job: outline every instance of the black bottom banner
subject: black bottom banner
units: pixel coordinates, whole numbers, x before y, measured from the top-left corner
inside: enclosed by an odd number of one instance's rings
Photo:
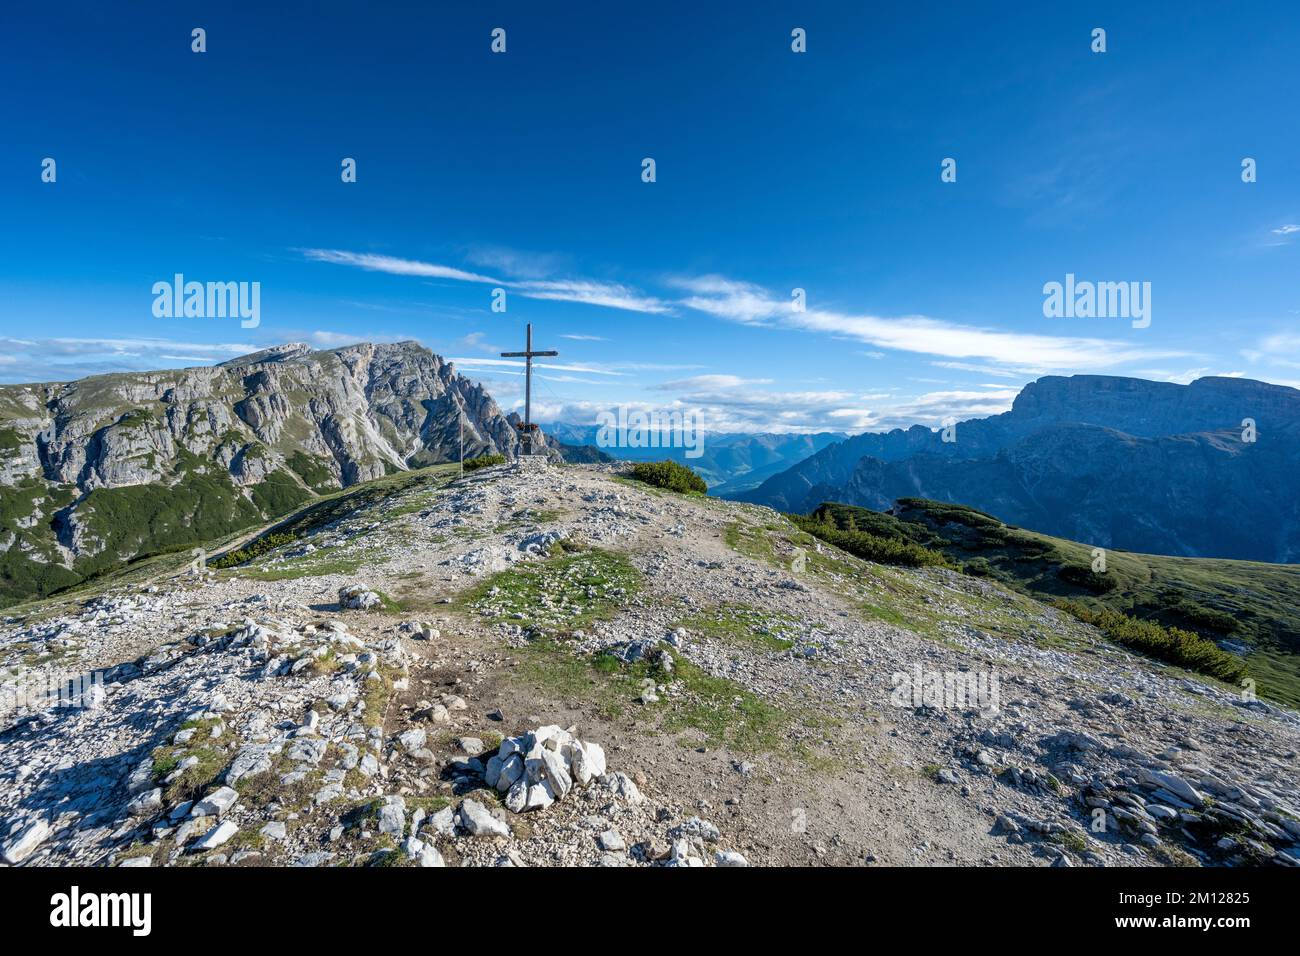
[[[1257,930],[1283,932],[1297,890],[1295,875],[1284,870],[1022,869],[802,869],[712,869],[691,875],[622,870],[450,869],[54,869],[0,869],[0,917],[10,939],[100,936],[127,945],[192,943],[208,932],[255,926],[259,945],[276,942],[339,944],[353,933],[373,944],[379,918],[390,933],[417,933],[446,918],[457,920],[477,910],[526,909],[530,900],[561,915],[572,905],[582,906],[587,930],[599,934],[602,911],[612,932],[627,927],[627,900],[654,901],[647,916],[662,906],[674,925],[734,940],[751,926],[766,935],[781,924],[804,932],[845,915],[845,901],[858,932],[924,926],[928,934],[966,937],[973,927],[1068,933],[1072,941],[1157,935],[1182,939],[1196,932],[1227,944]]]

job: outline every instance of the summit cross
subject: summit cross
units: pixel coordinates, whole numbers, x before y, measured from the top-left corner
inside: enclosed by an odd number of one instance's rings
[[[529,322],[526,327],[526,350],[521,352],[502,352],[501,357],[524,357],[526,361],[526,391],[523,442],[526,448],[526,454],[533,454],[533,427],[531,421],[531,387],[532,361],[534,357],[545,357],[558,356],[558,351],[552,350],[542,350],[534,351],[532,347],[532,326]]]

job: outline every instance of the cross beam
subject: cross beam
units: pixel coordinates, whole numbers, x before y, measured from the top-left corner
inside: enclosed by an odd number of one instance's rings
[[[528,455],[533,453],[532,439],[533,435],[533,427],[531,421],[531,387],[532,361],[534,357],[543,357],[558,356],[558,351],[552,350],[540,350],[534,351],[532,347],[532,327],[530,322],[526,327],[526,350],[521,352],[507,352],[501,353],[501,357],[524,357],[526,361],[526,394],[524,432],[523,440],[526,445]]]

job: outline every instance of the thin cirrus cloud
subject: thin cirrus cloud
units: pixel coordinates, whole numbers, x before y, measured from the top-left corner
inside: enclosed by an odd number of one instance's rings
[[[650,314],[663,314],[672,310],[669,304],[655,297],[645,295],[627,285],[586,279],[532,279],[506,280],[445,265],[384,255],[325,249],[300,250],[307,259],[395,275],[442,279],[491,285],[510,290],[530,299],[571,302]]]
[[[1240,354],[1253,364],[1266,364],[1289,369],[1300,368],[1300,333],[1288,332],[1281,332],[1268,335],[1258,341],[1253,348],[1242,349]]]
[[[1017,369],[1071,370],[1106,368],[1142,359],[1182,357],[1187,353],[1139,348],[1119,341],[1088,337],[1039,335],[966,326],[921,316],[887,318],[811,308],[801,311],[756,284],[714,276],[673,279],[674,284],[689,294],[680,303],[688,308],[741,324],[772,325],[855,339],[880,348],[937,356],[947,359],[978,359]]]
[[[446,360],[464,368],[491,367],[511,367],[524,368],[526,363],[522,361],[506,359],[495,359],[468,356],[450,358]],[[558,371],[582,373],[609,376],[622,376],[624,373],[587,365],[560,364],[534,361],[533,367]]]
[[[124,371],[145,371],[163,367],[212,364],[256,351],[258,346],[251,343],[205,343],[150,337],[120,338],[94,337],[63,337],[36,339],[0,338],[0,353],[5,357],[0,363],[0,381],[13,384],[53,381],[65,381],[92,375]]]
[[[813,308],[797,311],[790,302],[753,283],[718,275],[669,278],[668,284],[685,295],[675,299],[645,294],[626,285],[582,278],[506,280],[445,265],[376,254],[324,249],[302,250],[308,259],[399,275],[418,276],[500,286],[532,299],[573,302],[651,314],[664,314],[680,307],[739,324],[770,325],[856,340],[876,348],[926,355],[955,363],[964,360],[985,363],[1021,373],[1104,369],[1142,360],[1189,357],[1187,352],[1151,349],[1115,339],[1025,333],[964,325],[919,315],[888,318],[874,315]]]

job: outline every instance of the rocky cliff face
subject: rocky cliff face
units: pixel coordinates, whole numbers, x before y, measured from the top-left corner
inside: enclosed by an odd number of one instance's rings
[[[0,564],[0,596],[44,591],[135,555],[196,541],[270,517],[316,494],[413,467],[455,460],[459,453],[459,420],[464,419],[465,456],[514,453],[518,441],[515,429],[484,389],[458,374],[448,362],[413,342],[314,351],[305,345],[283,345],[215,366],[161,372],[111,374],[71,382],[0,387],[0,542],[6,553]]]
[[[1186,386],[1107,376],[1048,377],[1026,386],[1008,413],[958,424],[954,443],[923,427],[859,436],[829,447],[739,498],[802,513],[827,500],[883,509],[898,497],[915,496],[970,505],[1025,527],[1102,546],[1154,553],[1300,562],[1300,505],[1294,492],[1300,464],[1300,390],[1240,379],[1204,378]],[[1243,441],[1244,419],[1255,421],[1256,441]]]

